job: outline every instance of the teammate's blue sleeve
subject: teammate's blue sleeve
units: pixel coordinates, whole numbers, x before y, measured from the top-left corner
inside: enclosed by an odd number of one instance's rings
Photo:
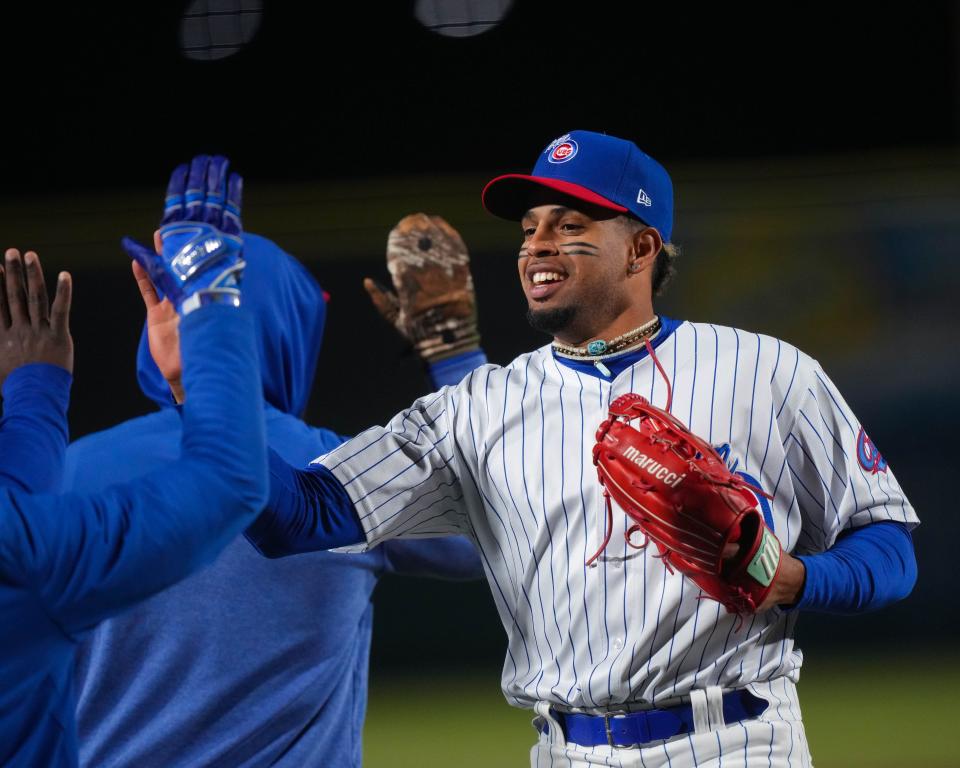
[[[798,556],[807,570],[802,596],[793,608],[833,613],[856,613],[879,609],[908,595],[916,582],[917,568],[911,534],[906,525],[898,522],[879,522],[856,528],[843,534],[832,548],[822,553]]]
[[[31,363],[15,368],[3,383],[3,417],[0,421],[0,487],[15,488],[28,493],[52,492],[59,489],[63,473],[68,436],[67,414],[72,376],[66,369],[46,363]]]
[[[457,384],[468,374],[478,367],[487,364],[488,360],[483,349],[479,348],[469,351],[429,364],[428,370],[430,379],[434,389],[439,389],[444,386],[448,385],[452,386]]]
[[[386,572],[407,575],[440,578],[454,580],[473,580],[482,578],[484,574],[481,560],[474,544],[465,536],[451,536],[442,538],[422,539],[394,539],[383,542],[378,547],[383,550]]]
[[[267,508],[245,532],[245,536],[260,553],[269,558],[276,558],[299,553],[324,550],[365,542],[363,530],[351,499],[342,485],[327,468],[321,465],[312,465],[304,469],[295,469],[271,449],[269,453],[269,474],[270,490]]]
[[[183,318],[180,325],[186,397],[180,459],[130,483],[114,486],[96,495],[32,496],[8,489],[0,492],[0,573],[7,581],[28,586],[38,597],[47,615],[65,632],[72,635],[183,578],[210,561],[257,515],[266,499],[267,481],[262,395],[252,321],[241,311],[227,306],[207,306]]]

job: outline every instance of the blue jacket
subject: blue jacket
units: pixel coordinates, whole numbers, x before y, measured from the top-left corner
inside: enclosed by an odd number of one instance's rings
[[[95,494],[31,495],[17,488],[24,479],[0,487],[0,766],[73,766],[77,763],[72,666],[77,640],[98,622],[155,593],[210,562],[261,509],[266,500],[267,480],[263,417],[259,403],[252,325],[243,313],[232,308],[212,306],[198,310],[182,321],[184,382],[189,399],[182,412],[184,428],[173,457],[177,460],[129,484],[116,484]],[[51,461],[57,464],[59,433],[65,437],[65,401],[54,398],[60,424],[38,429],[36,436],[51,441]],[[11,435],[6,421],[0,442],[6,445]],[[52,485],[60,479],[49,475],[40,482]],[[228,426],[235,440],[222,440]]]
[[[372,617],[371,594],[380,575],[397,570],[446,577],[480,577],[480,562],[471,544],[460,538],[407,542],[361,555],[324,552],[274,561],[263,559],[242,537],[231,543],[214,565],[128,613],[101,625],[83,644],[77,667],[81,763],[91,766],[147,766],[359,765]],[[244,303],[253,310],[258,327],[268,443],[290,463],[300,467],[343,441],[330,430],[310,428],[297,418],[306,405],[317,359],[326,309],[321,289],[301,265],[265,238],[245,234]],[[143,391],[162,407],[159,411],[76,441],[68,450],[66,480],[73,489],[93,489],[146,472],[155,462],[176,456],[181,428],[166,386],[141,340],[137,374]]]
[[[63,473],[68,437],[67,411],[72,377],[68,371],[55,365],[34,363],[21,366],[12,371],[3,384],[3,416],[0,422],[0,487],[14,488],[30,493],[56,492],[59,488]]]

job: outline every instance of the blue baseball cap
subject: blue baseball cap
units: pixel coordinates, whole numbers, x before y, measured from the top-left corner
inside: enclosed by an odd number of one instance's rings
[[[622,213],[629,213],[659,231],[664,242],[670,242],[673,218],[673,185],[665,168],[630,141],[594,132],[578,130],[563,135],[551,142],[540,155],[530,175],[510,174],[500,176],[487,183],[482,194],[483,205],[489,212],[504,219],[519,221],[530,208],[545,203],[544,190],[548,189],[588,203]]]

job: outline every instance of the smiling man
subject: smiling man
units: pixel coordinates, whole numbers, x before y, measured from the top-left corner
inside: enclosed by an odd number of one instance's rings
[[[273,456],[270,508],[246,534],[269,557],[363,542],[371,546],[392,538],[461,533],[475,539],[509,641],[501,685],[510,704],[535,710],[539,739],[531,751],[531,765],[697,766],[728,758],[750,765],[810,765],[796,689],[803,656],[794,644],[794,625],[802,609],[850,613],[877,608],[909,594],[917,574],[909,530],[919,522],[891,471],[818,363],[794,347],[771,337],[717,325],[671,319],[654,313],[653,296],[671,273],[673,189],[667,170],[627,140],[576,130],[547,145],[530,175],[501,175],[484,189],[483,203],[493,214],[522,223],[518,267],[531,322],[554,340],[504,366],[481,366],[459,384],[419,400],[385,426],[371,428],[298,473]],[[610,513],[593,461],[598,427],[630,392],[642,395],[707,444],[765,532],[753,577],[762,587],[737,616],[689,575],[632,538],[632,519]],[[722,548],[727,560],[743,557],[743,538]]]

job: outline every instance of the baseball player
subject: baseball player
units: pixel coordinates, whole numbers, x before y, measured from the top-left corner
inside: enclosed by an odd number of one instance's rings
[[[518,268],[531,323],[554,341],[503,366],[483,366],[456,385],[419,400],[384,427],[374,427],[297,472],[273,455],[270,509],[246,533],[269,556],[362,542],[372,546],[392,538],[462,533],[475,539],[509,641],[501,685],[510,704],[535,710],[539,739],[531,751],[531,765],[702,766],[729,760],[749,765],[805,766],[811,764],[795,687],[803,659],[794,642],[794,626],[802,609],[851,613],[876,608],[908,595],[917,574],[909,530],[919,522],[894,475],[818,362],[789,344],[760,334],[657,315],[652,299],[670,273],[673,188],[667,170],[627,140],[576,130],[549,143],[530,174],[495,178],[484,190],[483,203],[491,213],[522,223]],[[645,542],[632,517],[607,512],[607,485],[600,484],[593,457],[597,431],[630,392],[671,413],[672,431],[698,437],[706,447],[685,456],[693,478],[722,478],[712,460],[737,479],[722,482],[742,499],[752,493],[753,534],[763,534],[759,555],[743,560],[748,531],[725,538],[723,569],[713,575],[714,583],[740,586],[743,571],[764,588],[734,612],[702,588],[684,561]],[[665,473],[645,459],[636,466],[635,488],[664,487]],[[670,477],[670,484],[686,488],[683,474]],[[679,504],[670,513],[697,514]]]
[[[225,176],[209,176],[209,193],[197,218],[161,229],[159,251],[144,258],[154,282],[164,285],[166,296],[181,318],[187,402],[183,409],[183,434],[177,459],[131,484],[116,484],[99,494],[32,495],[21,489],[60,483],[43,470],[31,479],[23,463],[13,469],[25,474],[0,490],[0,745],[0,765],[16,768],[77,765],[72,674],[74,650],[80,637],[100,621],[176,582],[212,560],[263,507],[267,486],[263,414],[259,399],[253,328],[240,306],[241,240],[225,225],[222,202],[228,182]],[[49,422],[33,427],[36,440],[51,446],[51,464],[61,466],[66,437],[64,386],[68,386],[73,353],[67,323],[70,294],[70,278],[62,274],[53,307],[48,306],[36,254],[27,254],[27,288],[18,287],[19,255],[11,250],[7,262],[5,300],[0,298],[0,366],[5,372],[22,362],[4,381],[5,410],[31,408]],[[135,269],[144,291],[153,291],[146,271],[138,265]],[[23,398],[24,374],[35,389],[32,402]],[[2,443],[12,436],[4,423]],[[217,200],[217,212],[205,204]]]
[[[123,615],[103,623],[80,644],[76,676],[81,765],[96,766],[360,766],[373,612],[371,595],[381,575],[396,573],[455,579],[479,578],[483,574],[475,548],[464,536],[425,541],[395,541],[361,554],[325,553],[273,562],[260,557],[241,536],[208,568]],[[306,407],[321,343],[327,308],[324,292],[302,264],[264,237],[244,232],[245,277],[244,304],[256,328],[268,442],[288,461],[300,466],[346,439],[328,429],[308,427],[299,417]],[[438,355],[420,354],[429,364],[435,386],[459,381],[467,367],[486,362],[479,348],[466,248],[457,234],[439,219],[414,214],[399,223],[389,238],[388,257],[398,290],[396,294],[369,285],[390,318],[423,352],[435,353],[445,342],[427,321],[450,322],[465,330]],[[162,306],[152,302],[140,344],[137,371],[142,390],[160,409],[74,442],[67,452],[66,487],[87,492],[138,477],[179,452],[181,422],[170,393],[180,391],[179,362],[160,359],[164,374],[150,357],[150,340],[165,328]],[[208,166],[226,161],[201,155],[173,172],[167,196],[176,204]],[[185,212],[169,206],[164,221],[178,220]]]

